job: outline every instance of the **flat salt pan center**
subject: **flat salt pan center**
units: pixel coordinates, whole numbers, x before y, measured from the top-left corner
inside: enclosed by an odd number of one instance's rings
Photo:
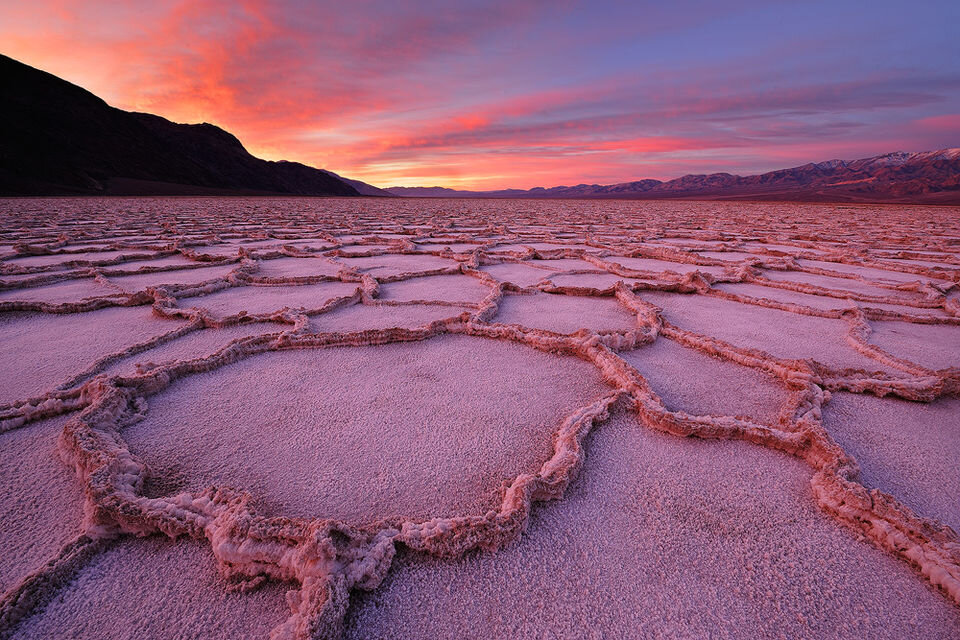
[[[230,316],[243,312],[250,314],[269,314],[285,308],[303,308],[309,311],[319,309],[332,299],[352,295],[358,288],[356,284],[336,281],[310,285],[290,285],[233,287],[205,295],[181,299],[178,304],[183,308],[196,307],[205,308],[215,315],[223,317]]]
[[[227,592],[227,583],[218,574],[213,556],[207,546],[195,540],[183,539],[175,541],[164,538],[133,539],[126,538],[98,556],[80,570],[78,574],[39,615],[30,619],[18,630],[17,639],[42,640],[53,638],[108,638],[112,640],[159,640],[197,638],[224,640],[240,638],[265,638],[273,626],[282,621],[288,610],[283,604],[282,585],[273,583],[249,594]]]
[[[64,315],[21,313],[0,315],[0,331],[4,335],[0,345],[0,359],[6,379],[0,387],[0,404],[28,398],[44,392],[80,373],[101,358],[183,326],[180,321],[157,318],[148,307],[111,307],[95,311]]]
[[[789,397],[789,390],[775,379],[757,370],[686,348],[666,338],[660,338],[653,343],[619,355],[640,372],[669,409],[695,414],[744,416],[766,424],[777,425],[780,409]]]
[[[895,496],[923,517],[932,517],[960,531],[960,465],[960,422],[956,418],[960,405],[960,398],[944,398],[929,404],[914,403],[894,398],[878,398],[860,394],[836,393],[824,409],[825,424],[829,432],[857,461],[861,470],[860,479],[866,486],[879,489]]]
[[[884,365],[857,352],[845,339],[850,327],[844,320],[808,316],[711,297],[649,292],[642,292],[642,297],[663,309],[666,320],[684,329],[728,341],[736,346],[762,350],[778,358],[791,359],[812,359],[833,368],[859,368],[871,371],[885,370]]]
[[[0,463],[4,470],[0,477],[0,493],[3,497],[0,507],[0,550],[0,593],[11,587],[20,579],[55,556],[64,544],[80,533],[83,501],[82,487],[74,472],[61,463],[56,452],[57,438],[68,418],[61,416],[0,434]]]
[[[542,329],[559,333],[570,334],[584,328],[596,330],[627,331],[637,328],[636,317],[613,297],[574,296],[545,294],[529,295],[506,295],[499,305],[499,310],[493,322],[507,324],[518,324],[529,328]]]
[[[552,453],[552,436],[566,415],[609,391],[592,365],[573,358],[548,354],[517,344],[451,335],[418,343],[281,352],[260,355],[184,380],[151,399],[148,418],[123,432],[132,449],[160,476],[180,479],[189,491],[224,484],[251,491],[270,514],[333,518],[364,523],[395,515],[425,519],[436,516],[481,514],[498,504],[500,484],[522,472],[535,472]]]

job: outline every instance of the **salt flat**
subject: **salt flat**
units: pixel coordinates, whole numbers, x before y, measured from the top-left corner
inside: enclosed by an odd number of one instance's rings
[[[0,638],[359,638],[960,637],[960,399],[960,208],[692,202],[205,198],[0,200],[0,489],[4,525],[0,534]]]

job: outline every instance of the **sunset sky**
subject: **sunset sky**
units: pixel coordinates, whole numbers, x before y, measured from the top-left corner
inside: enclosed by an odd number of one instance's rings
[[[212,122],[236,134],[251,152],[263,158],[296,160],[378,185],[496,188],[618,182],[717,171],[751,173],[838,157],[850,159],[896,150],[927,150],[960,145],[960,2],[542,2],[312,2],[304,0],[108,1],[0,2],[0,52],[81,85],[119,108],[152,112],[179,122]]]

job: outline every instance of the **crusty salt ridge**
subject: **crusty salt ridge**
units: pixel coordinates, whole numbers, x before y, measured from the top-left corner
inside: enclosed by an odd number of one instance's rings
[[[960,329],[960,259],[935,259],[960,252],[956,209],[880,207],[878,212],[827,206],[612,202],[550,203],[168,199],[144,200],[4,200],[2,240],[14,250],[0,261],[1,314],[16,319],[39,318],[76,323],[83,338],[69,367],[30,364],[57,361],[42,342],[19,364],[12,346],[2,368],[28,372],[29,383],[16,387],[0,410],[0,431],[19,433],[60,418],[59,454],[83,489],[83,519],[59,529],[76,535],[24,572],[0,600],[0,637],[82,628],[83,608],[46,603],[94,588],[97,561],[128,534],[186,536],[209,545],[225,583],[244,593],[266,582],[288,582],[289,619],[272,621],[274,638],[339,637],[354,590],[376,589],[401,547],[406,562],[426,554],[461,563],[468,552],[494,553],[537,525],[530,512],[536,502],[560,499],[584,465],[588,433],[617,410],[619,417],[603,427],[620,432],[630,425],[705,440],[739,440],[768,449],[765,466],[792,455],[811,470],[809,500],[841,525],[831,538],[847,559],[831,566],[839,589],[878,557],[863,550],[857,535],[911,566],[945,597],[920,589],[910,591],[939,635],[960,634],[960,541],[949,525],[955,513],[936,491],[956,484],[956,465],[936,464],[933,479],[919,485],[908,476],[883,476],[883,463],[904,449],[871,447],[864,428],[822,418],[833,394],[870,394],[932,404],[955,420],[960,371],[955,335]],[[135,456],[126,440],[144,421],[180,384],[285,360],[276,350],[315,355],[403,342],[412,359],[449,339],[478,344],[502,344],[592,368],[607,387],[558,420],[532,457],[498,449],[496,455],[520,465],[500,485],[472,487],[484,507],[442,492],[457,485],[436,475],[439,503],[409,494],[407,508],[348,514],[290,513],[265,484],[245,486],[243,473],[207,488],[193,487],[164,465],[148,470],[149,433],[142,431]],[[159,328],[105,340],[97,319],[107,312],[143,312],[149,305]],[[703,628],[706,635],[757,634],[779,614],[775,608]],[[218,595],[188,614],[201,627],[238,609]],[[61,497],[40,504],[36,522],[70,519]],[[92,278],[110,294],[69,298],[69,282]],[[683,366],[670,353],[697,353],[689,379],[696,393],[684,395]],[[744,384],[715,384],[708,371],[712,370],[742,372]],[[180,598],[216,583],[180,580],[174,588]],[[869,482],[861,485],[858,464],[838,442],[855,442]],[[777,589],[744,593],[790,606]],[[942,451],[956,451],[957,431],[944,430]],[[719,444],[704,442],[697,455],[727,455]],[[234,468],[271,464],[248,453]],[[481,401],[495,406],[510,397],[499,391]],[[65,282],[53,297],[30,291]],[[274,378],[289,375],[280,363],[263,371]],[[796,296],[761,296],[762,288],[795,292]],[[740,527],[736,508],[716,515]],[[718,562],[716,580],[738,579]],[[804,303],[808,296],[835,300],[839,305]],[[150,624],[158,638],[176,625]],[[16,338],[30,345],[30,324]],[[826,330],[827,348],[812,331]],[[511,302],[534,302],[510,312]],[[871,429],[897,428],[880,420]],[[141,361],[134,372],[120,364]],[[174,348],[188,338],[196,347]],[[788,328],[782,336],[769,323]]]

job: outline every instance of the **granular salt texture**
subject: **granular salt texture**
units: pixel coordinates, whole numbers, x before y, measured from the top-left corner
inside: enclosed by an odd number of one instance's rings
[[[307,251],[320,251],[330,249],[335,246],[331,244],[320,240],[301,240],[299,241],[288,241],[284,242],[284,246],[288,246]]]
[[[429,519],[434,516],[482,514],[498,502],[501,483],[525,471],[536,470],[552,453],[552,436],[564,418],[576,408],[591,403],[608,390],[594,367],[580,360],[543,353],[518,344],[450,335],[422,342],[370,347],[278,352],[248,358],[218,370],[185,378],[151,399],[148,418],[122,432],[130,447],[157,475],[183,478],[184,489],[196,490],[215,484],[251,490],[269,513],[309,517],[332,517],[365,524],[392,515]]]
[[[787,359],[812,359],[834,368],[861,368],[870,371],[885,370],[881,363],[858,353],[845,341],[849,326],[844,320],[808,316],[711,297],[649,292],[641,292],[641,298],[662,308],[665,319],[681,328],[727,341],[736,346],[763,350],[778,358]]]
[[[202,307],[219,317],[228,317],[245,311],[248,315],[273,313],[286,307],[313,310],[319,309],[331,299],[353,295],[358,289],[359,283],[346,283],[337,281],[308,285],[280,285],[262,286],[256,285],[227,288],[210,294],[179,299],[178,304],[181,308]]]
[[[827,289],[841,293],[849,292],[863,295],[895,298],[899,300],[916,300],[921,299],[922,295],[916,292],[899,290],[878,286],[853,279],[828,276],[802,272],[768,270],[763,272],[763,277],[774,281],[807,284]]]
[[[167,257],[127,261],[122,262],[115,265],[100,267],[100,270],[106,275],[119,271],[135,271],[142,268],[181,267],[198,264],[196,262],[180,254],[165,256]]]
[[[432,322],[448,318],[453,318],[472,310],[465,307],[456,307],[445,305],[377,305],[355,304],[311,317],[310,324],[311,331],[320,332],[340,331],[345,332],[360,331],[372,329],[406,328],[410,329],[425,326]]]
[[[46,275],[47,271],[43,272],[33,272],[22,274],[6,274],[0,275],[0,280],[4,285],[13,284],[21,284],[25,281],[31,281],[40,276]],[[87,277],[87,268],[76,268],[57,272],[50,272],[60,276],[83,277]]]
[[[4,261],[8,264],[19,267],[46,267],[59,266],[74,262],[81,263],[93,263],[113,260],[125,254],[143,253],[140,251],[126,250],[124,251],[84,252],[74,253],[61,253],[45,255],[26,255],[14,257]]]
[[[542,329],[565,334],[573,333],[583,328],[596,330],[623,331],[635,329],[637,325],[636,316],[611,297],[570,296],[540,293],[531,295],[505,295],[500,303],[498,312],[492,322],[507,324],[517,324],[530,328]]]
[[[359,257],[368,254],[372,251],[376,252],[388,250],[391,246],[384,244],[361,244],[363,245],[345,246],[340,249],[344,256],[349,257]]]
[[[857,275],[871,281],[882,282],[886,284],[900,284],[918,281],[925,282],[937,279],[927,276],[859,265],[852,264],[799,259],[798,262],[801,266]]]
[[[431,255],[403,254],[386,255],[339,259],[340,263],[376,277],[397,275],[407,273],[411,274],[458,266],[456,261]]]
[[[472,243],[418,243],[416,248],[427,251],[441,251],[448,248],[455,253],[471,253],[481,245]]]
[[[557,271],[592,270],[598,270],[598,267],[592,263],[578,258],[559,258],[555,259],[535,259],[527,260],[526,263],[535,267],[542,267]],[[560,246],[556,246],[555,249],[560,249]]]
[[[10,313],[0,314],[0,369],[4,374],[4,381],[0,388],[0,403],[7,403],[36,396],[45,392],[82,372],[100,358],[120,351],[127,347],[181,327],[184,323],[177,320],[162,319],[154,315],[149,307],[111,307],[95,311],[73,314]]]
[[[937,318],[947,318],[952,316],[941,308],[921,307],[906,305],[872,302],[858,302],[859,306],[866,309],[876,309],[893,311],[899,313],[917,317],[926,318],[930,317]]]
[[[960,636],[960,611],[905,564],[854,536],[813,505],[809,469],[801,461],[745,443],[678,438],[645,429],[629,413],[613,417],[588,440],[586,465],[562,501],[537,507],[523,539],[505,549],[449,561],[410,553],[399,555],[392,571],[377,591],[358,595],[347,619],[347,639],[374,638],[705,638],[951,638]]]
[[[896,356],[928,368],[937,369],[952,367],[960,368],[960,326],[919,324],[893,321],[876,321],[871,323],[872,332],[869,341]]]
[[[146,539],[124,538],[92,559],[47,605],[17,628],[17,640],[45,640],[53,638],[76,638],[104,640],[234,640],[240,638],[267,638],[271,629],[290,615],[284,599],[285,584],[271,583],[249,593],[227,592],[228,584],[219,576],[209,544],[189,539],[172,540],[160,537]]]
[[[652,241],[652,244],[663,244],[671,246],[679,246],[684,248],[700,250],[718,249],[723,245],[718,241],[707,241],[699,240],[687,237],[663,237]]]
[[[935,255],[929,256],[934,259],[928,260],[894,259],[887,259],[883,262],[892,266],[899,265],[933,267],[944,271],[948,274],[956,274],[960,266],[955,262],[956,256],[949,254],[942,254],[938,256]]]
[[[498,244],[497,246],[487,249],[488,252],[494,254],[517,252],[526,252],[530,249],[528,245],[517,243],[506,243],[504,244]]]
[[[122,293],[119,289],[101,284],[90,278],[63,281],[53,284],[28,288],[18,288],[0,291],[0,302],[13,301],[32,301],[54,303],[72,302],[95,297],[114,296]]]
[[[553,271],[532,267],[526,264],[510,263],[502,263],[498,264],[482,266],[480,270],[489,274],[499,281],[512,284],[519,287],[530,287],[552,275]]]
[[[805,253],[812,251],[816,253],[818,251],[804,247],[761,241],[748,241],[743,243],[744,248],[779,252],[792,255],[796,254]]]
[[[259,270],[255,273],[259,277],[277,278],[294,277],[300,278],[319,275],[336,276],[342,268],[341,265],[331,260],[315,257],[282,257],[259,261]]]
[[[436,301],[478,303],[491,293],[491,288],[483,283],[477,278],[466,275],[437,275],[410,279],[381,285],[379,299],[394,301]]]
[[[717,259],[729,262],[737,262],[760,259],[762,260],[764,256],[752,253],[737,251],[698,251],[697,254],[703,257],[713,259]]]
[[[263,249],[278,248],[283,244],[282,240],[275,238],[269,238],[265,239],[248,241],[250,240],[244,240],[236,243],[238,244],[246,249],[250,250]]]
[[[614,256],[605,258],[605,260],[633,270],[657,273],[671,271],[678,274],[685,274],[698,271],[715,275],[721,275],[724,271],[724,267],[718,266],[709,266],[675,262],[650,258],[634,258]]]
[[[560,249],[573,249],[582,250],[587,253],[596,253],[602,251],[598,248],[581,243],[571,242],[532,242],[527,245],[539,251],[554,251]],[[547,229],[550,233],[552,230]]]
[[[101,242],[85,242],[78,241],[74,242],[69,242],[62,248],[71,251],[85,251],[94,252],[109,251],[110,247],[109,244]]]
[[[737,295],[741,295],[756,298],[763,298],[777,302],[800,305],[820,310],[839,310],[857,307],[857,302],[848,299],[820,296],[751,283],[720,283],[713,285],[714,289]],[[921,312],[919,309],[910,308],[911,312]],[[866,306],[877,306],[871,304]]]
[[[777,425],[780,408],[785,405],[790,391],[776,379],[754,369],[707,355],[693,349],[686,348],[666,338],[661,338],[650,344],[631,351],[622,352],[620,356],[640,372],[669,409],[699,415],[703,414],[741,416],[766,424]]]
[[[12,587],[22,578],[55,556],[62,546],[81,533],[83,498],[82,486],[75,473],[60,460],[57,451],[57,439],[68,417],[60,416],[0,434],[0,497],[0,593]]]
[[[630,283],[634,281],[624,277],[606,273],[600,274],[563,274],[553,275],[549,278],[556,286],[563,287],[584,287],[593,288],[601,290],[611,288],[618,282],[623,282]]]
[[[176,270],[124,276],[109,276],[108,280],[123,290],[131,293],[145,290],[149,287],[154,287],[164,285],[173,285],[196,284],[225,277],[238,268],[237,264],[221,265],[190,269]]]
[[[223,244],[195,246],[189,248],[199,255],[218,257],[236,257],[239,255],[240,245],[231,243],[221,243]]]
[[[894,398],[879,398],[859,394],[836,393],[824,409],[825,425],[828,431],[857,461],[861,470],[861,481],[869,487],[879,489],[892,495],[923,516],[937,519],[960,531],[960,422],[960,398],[943,398],[929,404],[914,403]]]
[[[142,363],[160,364],[168,361],[181,360],[189,360],[208,356],[225,347],[234,340],[256,335],[276,333],[291,330],[291,325],[268,323],[248,323],[217,328],[211,327],[191,332],[185,335],[158,345],[150,349],[127,357],[105,368],[101,373],[109,375],[119,375],[130,376],[137,374],[137,364]]]

